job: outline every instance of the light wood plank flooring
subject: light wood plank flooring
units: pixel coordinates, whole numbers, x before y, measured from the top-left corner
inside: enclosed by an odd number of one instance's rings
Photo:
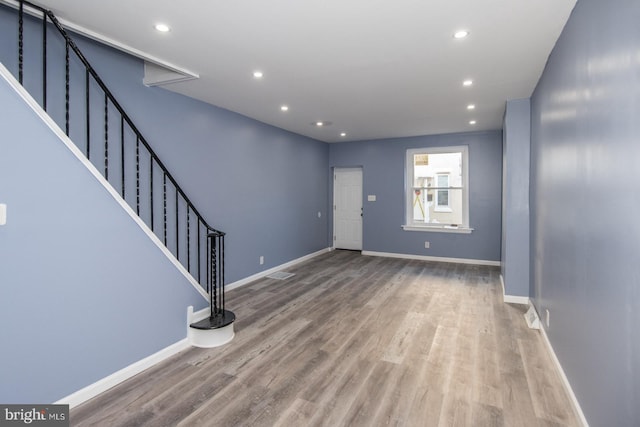
[[[236,336],[230,344],[216,349],[189,349],[146,371],[71,411],[72,426],[433,426],[575,426],[579,425],[539,333],[528,329],[523,317],[524,307],[502,303],[498,268],[363,256],[351,251],[333,251],[290,269],[296,276],[283,281],[263,279],[227,293],[227,307],[237,313]]]

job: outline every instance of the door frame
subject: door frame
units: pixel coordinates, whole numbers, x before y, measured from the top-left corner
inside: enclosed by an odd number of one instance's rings
[[[361,188],[360,199],[362,210],[363,213],[364,203],[364,185],[363,166],[351,166],[349,167],[334,167],[332,175],[332,204],[331,208],[332,216],[332,224],[331,247],[336,250],[336,183],[337,179],[336,177],[339,172],[356,171],[360,173]],[[363,244],[364,236],[362,231],[363,227],[364,216],[362,214],[361,227],[361,238],[360,251],[363,250]]]

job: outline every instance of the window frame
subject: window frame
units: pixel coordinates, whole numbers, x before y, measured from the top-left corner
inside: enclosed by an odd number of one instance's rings
[[[436,232],[459,233],[471,233],[474,229],[470,227],[469,216],[469,152],[467,144],[459,146],[429,147],[406,149],[405,167],[405,183],[404,190],[405,218],[402,227],[405,231],[419,231]],[[450,224],[441,224],[435,223],[421,224],[413,222],[413,200],[414,190],[413,186],[414,180],[414,156],[422,154],[433,154],[454,153],[458,152],[462,154],[462,219],[463,223],[455,226]],[[434,196],[434,203],[437,204],[437,188],[436,186]],[[451,178],[449,172],[449,184]],[[459,188],[450,186],[447,188]]]
[[[435,179],[436,187],[434,187],[435,197],[434,212],[453,212],[450,203],[450,193],[451,185],[449,185],[450,181],[450,177],[451,173],[447,171],[448,172],[435,172]],[[445,194],[446,192],[447,198],[447,205],[440,204],[440,200],[441,194]],[[445,187],[440,185],[439,180],[440,177],[447,177],[447,186]]]

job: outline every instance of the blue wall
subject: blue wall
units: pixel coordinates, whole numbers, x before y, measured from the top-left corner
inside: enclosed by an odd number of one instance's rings
[[[500,131],[490,131],[390,139],[334,144],[330,146],[329,163],[331,167],[344,167],[361,166],[363,170],[363,249],[367,251],[496,261],[500,261],[501,229],[501,203],[502,135]],[[452,146],[469,145],[470,226],[475,229],[472,234],[463,234],[411,231],[404,231],[401,227],[405,222],[404,181],[406,150],[410,148]],[[377,202],[367,202],[367,195],[377,195]],[[430,241],[431,249],[425,249],[424,241]]]
[[[53,402],[186,337],[186,307],[205,308],[206,301],[177,270],[99,183],[5,82],[0,77],[0,128],[2,132],[0,163],[0,203],[8,204],[8,223],[0,228],[0,343],[0,403]]]
[[[501,269],[506,295],[528,297],[530,293],[529,250],[529,187],[530,165],[530,99],[508,100],[506,107],[503,135],[503,167],[502,232]]]
[[[288,132],[211,105],[156,87],[150,88],[142,85],[143,61],[79,36],[73,36],[78,45],[196,207],[212,226],[226,232],[226,282],[231,283],[256,273],[328,247],[327,233],[328,165],[328,144]],[[50,28],[48,37],[49,65],[49,113],[60,124],[64,119],[64,65],[54,53],[63,53],[63,46]],[[39,41],[41,27],[26,19],[26,86],[37,100],[41,99],[41,82],[29,71],[41,69]],[[0,34],[4,38],[0,48],[0,59],[12,72],[17,73],[15,11],[0,6]],[[84,136],[84,73],[77,62],[72,62],[71,75],[83,77],[71,89],[71,106],[72,114],[71,137]],[[102,122],[92,124],[92,162],[101,168]],[[95,92],[92,97],[92,110],[101,111],[100,100]],[[117,148],[112,147],[112,164],[117,156]],[[116,133],[120,126],[112,123],[110,129]],[[265,256],[265,265],[259,265],[259,256]]]
[[[550,310],[550,326],[547,333],[590,424],[596,426],[640,426],[640,253],[640,167],[640,28],[640,3],[636,0],[579,0],[550,58],[532,98],[532,158],[531,195],[532,277],[536,307],[543,317],[546,309]]]
[[[0,100],[1,121],[0,202],[9,205],[9,225],[0,228],[1,280],[0,319],[2,350],[0,402],[53,402],[185,337],[186,306],[205,307],[205,301],[161,254],[87,172],[4,85]],[[77,37],[79,45],[201,213],[215,227],[227,232],[226,251],[227,284],[327,247],[328,145],[257,122],[246,117],[158,88],[142,86],[143,62],[97,43]],[[54,54],[64,47],[49,31],[49,112],[60,123],[64,118],[64,66]],[[13,72],[17,73],[14,11],[0,6],[0,61]],[[39,81],[29,70],[40,69],[39,50],[32,49],[25,54],[28,67],[24,82],[37,99],[41,99]],[[71,89],[72,137],[83,134],[83,117],[76,115],[82,106],[84,93],[74,84]],[[37,46],[40,28],[27,19],[25,46]],[[71,75],[83,73],[77,63],[72,64]],[[98,166],[102,161],[97,155],[91,159]],[[265,265],[259,266],[259,256],[265,256]],[[101,133],[99,126],[92,126],[92,131]],[[100,145],[91,150],[100,154]]]

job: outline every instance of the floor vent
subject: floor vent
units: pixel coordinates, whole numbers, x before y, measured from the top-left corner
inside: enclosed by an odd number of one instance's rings
[[[528,311],[526,312],[524,316],[526,321],[529,328],[534,329],[540,329],[540,323],[538,315],[536,310],[532,303],[529,307]]]
[[[268,278],[279,280],[284,280],[289,278],[295,275],[294,273],[279,271],[280,272],[275,272],[266,276]]]

